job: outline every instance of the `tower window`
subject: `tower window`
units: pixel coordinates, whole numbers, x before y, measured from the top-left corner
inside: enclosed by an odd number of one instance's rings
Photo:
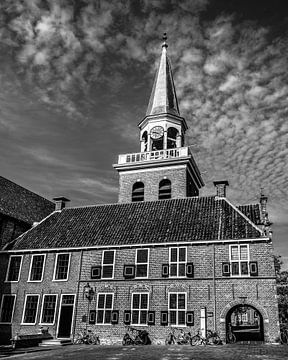
[[[142,140],[143,144],[142,152],[144,152],[148,151],[148,136],[147,131],[145,131],[142,136]]]
[[[164,179],[160,181],[159,186],[159,200],[166,199],[170,199],[171,197],[171,181],[167,179]]]
[[[176,128],[170,127],[167,132],[167,148],[169,149],[178,147],[177,146],[177,140],[178,132]]]
[[[132,188],[132,202],[135,202],[144,201],[144,184],[141,182],[135,182]]]

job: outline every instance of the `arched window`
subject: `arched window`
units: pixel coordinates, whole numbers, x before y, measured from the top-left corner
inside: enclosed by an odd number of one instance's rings
[[[135,182],[132,188],[132,202],[135,202],[144,201],[144,184],[141,182]]]
[[[176,139],[177,141],[178,132],[176,128],[170,127],[167,132],[167,149],[176,148],[177,146]]]
[[[160,181],[159,186],[159,200],[166,199],[170,199],[171,197],[171,181],[167,179],[164,179]]]
[[[144,152],[148,151],[148,135],[146,130],[142,135],[142,139],[143,145],[142,150],[143,148],[142,152]]]

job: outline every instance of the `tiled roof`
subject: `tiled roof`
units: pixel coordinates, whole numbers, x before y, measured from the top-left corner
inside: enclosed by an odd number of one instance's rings
[[[20,236],[10,248],[17,250],[26,249],[87,247],[94,246],[110,246],[140,244],[147,244],[185,242],[233,239],[258,238],[262,236],[260,230],[249,221],[235,208],[224,199],[212,197],[195,197],[193,198],[175,199],[158,201],[91,206],[74,208],[65,208],[60,212],[56,212],[32,229]]]
[[[7,179],[0,176],[0,213],[17,219],[32,225],[33,223],[41,220],[54,211],[55,205],[48,200],[18,185]]]
[[[261,215],[260,204],[250,204],[246,205],[241,205],[237,206],[238,209],[254,223],[254,224],[259,225],[262,223]]]

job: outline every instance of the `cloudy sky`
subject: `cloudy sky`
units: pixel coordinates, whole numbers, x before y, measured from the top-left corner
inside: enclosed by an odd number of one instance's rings
[[[214,195],[213,180],[226,179],[230,182],[228,198],[237,204],[253,203],[257,201],[262,187],[269,198],[268,210],[274,225],[274,247],[288,266],[288,120],[288,14],[285,8],[285,1],[246,0],[99,0],[0,0],[0,175],[48,198],[63,195],[71,199],[73,206],[88,204],[117,202],[118,174],[111,168],[120,153],[140,151],[137,125],[144,117],[161,51],[162,32],[168,32],[168,50],[172,65],[181,114],[185,117],[189,127],[186,143],[191,145],[206,185],[201,195]]]

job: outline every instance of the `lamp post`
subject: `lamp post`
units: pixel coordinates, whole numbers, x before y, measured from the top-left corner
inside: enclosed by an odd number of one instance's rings
[[[86,332],[87,330],[89,316],[90,304],[92,300],[93,299],[95,294],[95,290],[91,287],[89,283],[87,281],[87,283],[83,288],[83,293],[88,301],[87,311],[86,322]]]

